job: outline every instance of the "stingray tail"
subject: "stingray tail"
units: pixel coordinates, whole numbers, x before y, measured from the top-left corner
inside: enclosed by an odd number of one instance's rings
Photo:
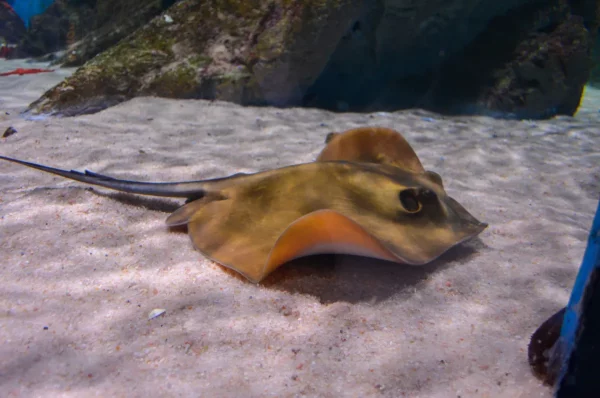
[[[207,193],[210,180],[190,181],[166,183],[144,182],[124,180],[103,175],[86,170],[83,172],[72,170],[64,170],[3,156],[0,156],[1,159],[67,178],[89,184],[96,185],[123,192],[147,195],[167,197],[178,197],[192,199],[194,200],[203,197]]]

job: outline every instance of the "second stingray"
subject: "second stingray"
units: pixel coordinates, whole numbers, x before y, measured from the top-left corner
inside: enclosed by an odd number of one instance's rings
[[[423,170],[411,147],[402,138],[399,142],[411,149],[412,155],[403,147],[399,152],[391,151],[392,156],[377,156],[356,161],[339,160],[346,151],[320,157],[320,161],[251,174],[238,174],[221,179],[168,183],[151,183],[121,180],[87,171],[83,173],[58,169],[5,157],[0,158],[72,179],[121,191],[150,195],[187,198],[192,200],[167,217],[167,226],[187,225],[189,234],[196,248],[207,257],[242,274],[251,281],[258,283],[280,266],[297,257],[321,253],[339,253],[361,255],[414,265],[426,264],[453,246],[480,233],[488,225],[479,221],[444,191],[439,175]],[[414,156],[416,160],[400,160],[402,156]],[[391,130],[382,135],[399,134]],[[420,166],[402,168],[406,164],[415,165]],[[344,140],[356,136],[349,133]]]

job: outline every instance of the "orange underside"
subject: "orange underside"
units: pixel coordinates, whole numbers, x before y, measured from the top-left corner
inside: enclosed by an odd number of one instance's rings
[[[338,253],[362,255],[391,261],[400,262],[399,258],[393,254],[378,241],[357,224],[348,218],[334,211],[322,210],[301,218],[292,224],[280,237],[272,250],[264,270],[266,275],[281,265],[295,258],[312,254],[327,253]]]

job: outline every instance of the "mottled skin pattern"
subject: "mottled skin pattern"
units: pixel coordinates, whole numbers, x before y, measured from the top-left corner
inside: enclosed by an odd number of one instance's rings
[[[188,198],[188,202],[166,219],[169,226],[187,225],[190,236],[197,249],[209,258],[240,273],[253,282],[259,282],[278,267],[293,258],[315,253],[346,253],[363,255],[419,266],[434,259],[453,246],[480,233],[487,225],[478,221],[444,191],[441,177],[434,172],[424,171],[414,151],[399,133],[388,129],[365,129],[336,137],[328,143],[339,147],[320,157],[320,161],[251,174],[238,174],[219,179],[171,183],[149,183],[121,180],[90,172],[67,171],[0,156],[0,158],[68,178],[126,192],[150,195]],[[396,148],[371,142],[366,137],[374,141],[396,142]],[[362,141],[371,144],[364,152],[357,152],[352,148],[362,147]],[[336,158],[355,156],[359,161],[347,161]],[[377,156],[380,149],[386,150],[386,157]]]

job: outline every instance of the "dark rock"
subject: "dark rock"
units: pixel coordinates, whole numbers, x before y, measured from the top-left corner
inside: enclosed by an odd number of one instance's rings
[[[35,62],[43,62],[54,63],[59,59],[65,54],[65,51],[57,51],[59,52],[49,53],[38,57],[34,57],[33,60]]]
[[[2,138],[6,138],[17,133],[17,130],[11,126],[7,128],[2,136]]]
[[[431,99],[425,106],[445,113],[481,113],[504,117],[529,118],[545,118],[559,114],[572,115],[576,112],[582,92],[591,72],[591,32],[586,28],[583,17],[573,15],[566,1],[558,0],[545,7],[529,6],[520,8],[492,21],[484,32],[458,55],[449,59],[442,67],[437,85],[432,88]]]
[[[82,3],[72,0],[65,0],[61,1],[56,1],[48,7],[44,13],[35,16],[31,18],[29,28],[25,36],[19,45],[18,57],[37,57],[62,50],[74,39],[76,33],[81,30],[85,31],[89,25],[93,17],[93,9],[84,2]]]
[[[591,48],[598,26],[598,3],[594,0],[446,0],[358,0],[300,1],[181,0],[140,29],[88,62],[73,75],[31,105],[30,111],[69,115],[95,111],[138,95],[226,100],[248,105],[311,106],[335,110],[368,111],[421,107],[444,113],[482,113],[500,116],[538,118],[575,113],[591,68]]]
[[[459,52],[485,29],[490,20],[530,1],[524,0],[483,1],[457,0],[382,0],[384,1],[365,1],[363,11],[339,44],[326,69],[306,95],[305,104],[335,110],[369,111],[374,110],[391,110],[422,105],[422,99],[428,95],[436,75],[439,75],[440,65],[449,57]]]
[[[26,30],[24,23],[21,19],[7,3],[0,2],[0,47],[4,44],[17,44],[25,34]]]
[[[516,50],[517,58],[509,63],[499,74],[492,88],[485,91],[481,97],[480,103],[487,109],[515,115],[521,118],[537,118],[558,115],[572,115],[576,112],[580,102],[583,89],[589,77],[591,68],[590,49],[590,40],[588,32],[582,24],[582,18],[573,16],[561,23],[551,32],[538,35],[520,43]]]
[[[107,49],[148,22],[155,16],[177,1],[175,0],[64,0],[54,2],[45,12],[32,18],[31,26],[21,44],[17,57],[39,57],[58,50],[68,48],[54,63],[66,66],[79,66],[99,53]]]
[[[501,14],[497,8],[502,4],[507,8],[516,2],[495,2],[487,12],[472,12],[472,16],[487,16],[495,9],[497,16],[483,19],[485,26],[464,15],[433,16],[431,31],[443,33],[445,38],[433,33],[429,36],[407,36],[416,43],[402,45],[401,31],[397,30],[398,40],[397,55],[388,55],[380,49],[383,45],[380,36],[382,28],[381,10],[369,10],[359,25],[341,41],[328,66],[305,97],[305,104],[335,110],[371,111],[419,107],[447,114],[480,113],[501,117],[532,118],[544,118],[559,114],[572,115],[576,110],[591,68],[590,47],[598,27],[597,2],[582,0],[575,6],[565,0],[528,2]],[[449,20],[454,24],[447,27],[440,21]]]

